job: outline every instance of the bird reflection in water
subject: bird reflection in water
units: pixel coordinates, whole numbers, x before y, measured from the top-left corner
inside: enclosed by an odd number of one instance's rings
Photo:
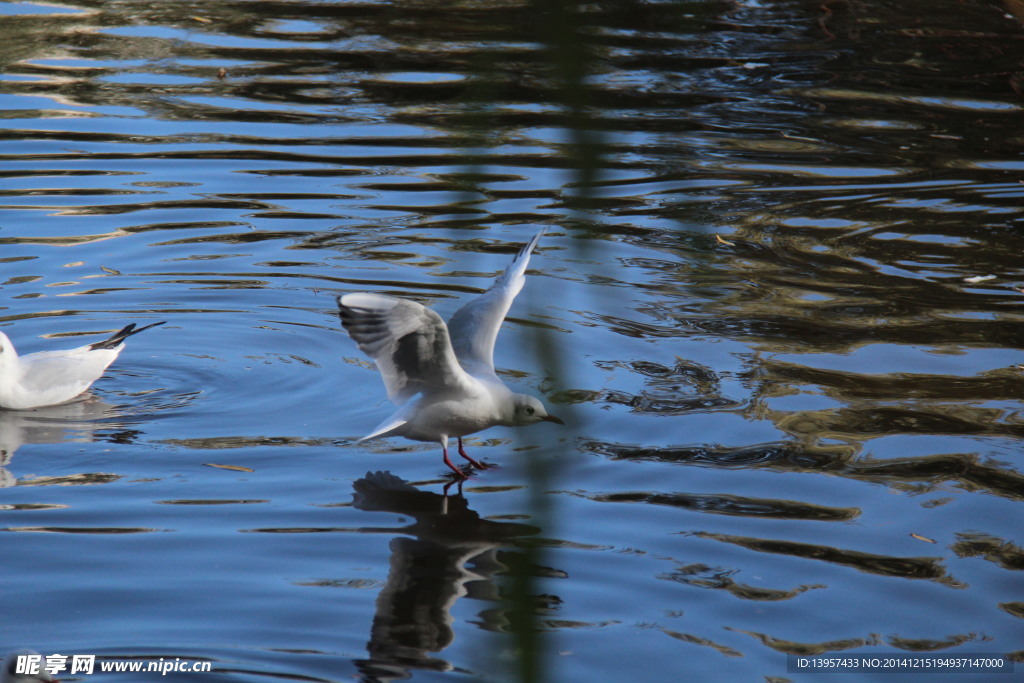
[[[465,498],[422,491],[388,472],[375,472],[354,482],[354,507],[361,510],[390,512],[411,517],[416,521],[400,530],[406,535],[395,537],[390,544],[391,553],[389,574],[376,602],[376,611],[367,648],[369,657],[356,662],[366,682],[374,682],[409,678],[411,669],[446,671],[453,669],[449,662],[433,655],[448,647],[454,640],[452,609],[456,601],[463,596],[494,601],[499,597],[495,577],[508,571],[502,557],[502,549],[515,544],[514,539],[535,535],[540,529],[529,525],[485,520],[469,507]]]
[[[95,441],[99,430],[115,430],[124,426],[111,421],[121,415],[118,408],[98,398],[92,396],[64,404],[20,411],[0,410],[0,487],[13,486],[18,480],[7,468],[18,448],[25,444],[85,443]]]

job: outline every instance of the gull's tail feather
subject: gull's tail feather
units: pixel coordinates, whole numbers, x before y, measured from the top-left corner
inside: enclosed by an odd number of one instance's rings
[[[113,349],[119,346],[126,338],[156,326],[163,325],[167,321],[161,321],[137,329],[134,323],[127,325],[109,338],[105,340],[89,345],[90,350]]]
[[[408,417],[406,413],[407,406],[404,406],[379,424],[368,434],[357,440],[358,443],[386,435],[403,426],[408,423]]]

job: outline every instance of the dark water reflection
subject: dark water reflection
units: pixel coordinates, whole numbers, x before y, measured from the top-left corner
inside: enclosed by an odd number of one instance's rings
[[[7,566],[0,643],[117,657],[211,659],[217,680],[474,679],[786,679],[786,654],[917,652],[1021,654],[1022,337],[1022,19],[1017,1],[797,2],[257,2],[97,2],[0,4],[0,325],[24,351],[45,350],[133,321],[160,317],[169,324],[133,342],[95,390],[94,413],[0,415],[0,516]],[[406,443],[354,444],[387,410],[378,377],[337,326],[333,295],[358,289],[410,295],[447,315],[502,268],[539,223],[549,228],[498,348],[498,366],[518,389],[542,392],[572,418],[565,431],[484,432],[471,445],[494,467],[445,499],[436,449]]]
[[[463,598],[499,602],[497,576],[508,572],[508,560],[502,559],[503,548],[517,537],[535,535],[539,529],[522,524],[486,521],[467,506],[465,497],[449,497],[419,490],[391,474],[377,472],[356,481],[354,506],[361,510],[390,512],[413,517],[416,522],[398,531],[405,535],[395,537],[390,544],[391,556],[388,577],[377,598],[376,611],[367,648],[369,658],[356,664],[367,679],[407,678],[410,669],[452,670],[452,664],[434,656],[454,641],[451,610],[456,600]],[[481,628],[498,631],[505,627],[504,609],[483,611]]]

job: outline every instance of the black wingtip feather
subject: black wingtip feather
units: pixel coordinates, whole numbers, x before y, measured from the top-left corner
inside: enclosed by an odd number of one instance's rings
[[[89,348],[93,350],[108,349],[113,349],[120,345],[126,338],[157,326],[165,324],[167,321],[161,321],[137,329],[134,323],[129,324],[107,339],[93,344]]]
[[[534,249],[538,244],[541,238],[547,232],[547,227],[543,226],[540,229],[527,243],[522,246],[513,259],[510,265],[512,267],[525,257],[529,257],[532,253]]]

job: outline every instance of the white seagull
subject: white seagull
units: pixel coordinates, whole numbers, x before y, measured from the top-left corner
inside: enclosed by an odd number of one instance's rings
[[[72,349],[38,352],[19,357],[11,341],[4,333],[0,331],[0,408],[18,410],[29,409],[65,403],[75,398],[87,390],[116,358],[124,347],[124,340],[128,337],[166,322],[162,321],[136,329],[135,324],[129,324],[106,340]]]
[[[489,289],[457,310],[447,325],[437,313],[413,301],[374,293],[349,293],[337,298],[342,325],[361,350],[373,359],[381,373],[390,399],[401,407],[361,440],[398,435],[413,440],[441,443],[445,463],[461,480],[468,476],[450,461],[447,450],[449,437],[457,437],[459,454],[477,468],[485,467],[465,453],[461,437],[495,426],[523,426],[545,421],[563,424],[562,420],[548,413],[542,402],[532,395],[513,393],[494,373],[493,351],[500,326],[513,301],[523,287],[530,254],[544,233],[542,229],[517,255]]]

